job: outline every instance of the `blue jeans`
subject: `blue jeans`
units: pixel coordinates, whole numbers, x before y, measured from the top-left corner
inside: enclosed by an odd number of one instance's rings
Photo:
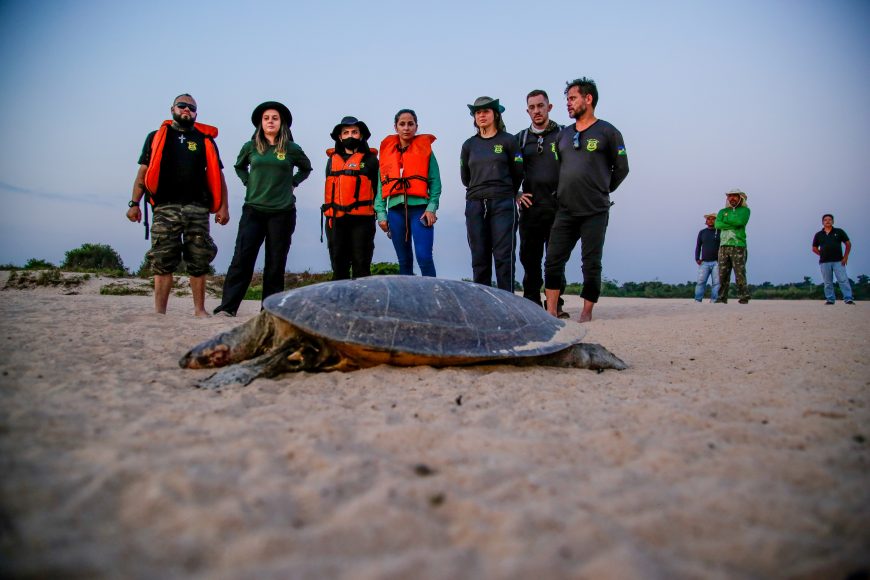
[[[719,274],[717,261],[703,261],[698,268],[697,282],[694,297],[696,301],[702,301],[705,293],[707,279],[711,278],[712,289],[711,296],[711,302],[716,300],[718,297],[720,286]]]
[[[388,221],[392,242],[396,252],[399,265],[399,274],[406,275],[414,275],[413,262],[415,253],[422,276],[436,277],[436,273],[433,256],[434,227],[424,225],[421,220],[427,205],[407,205],[407,223],[406,219],[406,205],[397,206],[388,210]]]
[[[828,262],[820,263],[820,268],[824,284],[824,293],[827,302],[835,302],[835,293],[833,283],[834,276],[836,276],[837,281],[843,296],[843,301],[849,301],[853,300],[852,291],[845,267],[838,261],[833,262]]]

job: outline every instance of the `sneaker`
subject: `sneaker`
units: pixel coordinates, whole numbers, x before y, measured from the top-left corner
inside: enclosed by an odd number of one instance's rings
[[[560,309],[557,313],[557,317],[560,319],[570,319],[570,314]]]
[[[826,300],[825,305],[833,305],[836,303],[833,301],[827,301]]]
[[[215,316],[224,317],[235,317],[236,315],[225,310],[220,310],[216,312],[215,311]]]
[[[846,300],[844,303],[848,305],[855,305],[855,302],[852,300]]]
[[[747,304],[749,303],[749,299],[747,298],[742,298],[738,300],[739,304]]]
[[[720,298],[715,301],[716,304],[727,304],[727,299]]]

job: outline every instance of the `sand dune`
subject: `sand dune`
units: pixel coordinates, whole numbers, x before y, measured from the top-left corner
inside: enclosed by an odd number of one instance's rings
[[[193,319],[189,297],[172,297],[168,316],[153,315],[149,297],[98,296],[94,280],[71,296],[58,289],[0,291],[2,387],[0,391],[0,574],[20,577],[207,578],[840,578],[870,567],[870,371],[867,346],[870,306],[776,301],[715,305],[676,300],[602,299],[587,334],[632,365],[624,372],[490,366],[445,369],[378,367],[357,372],[289,375],[215,393],[189,386],[210,371],[181,371],[176,362],[188,347],[257,313],[258,303],[245,303],[239,318]],[[576,316],[580,304],[570,297],[567,310]]]

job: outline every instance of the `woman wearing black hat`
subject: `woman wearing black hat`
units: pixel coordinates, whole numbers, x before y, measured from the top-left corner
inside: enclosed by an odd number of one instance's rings
[[[501,118],[504,107],[499,104],[499,100],[481,96],[468,106],[478,132],[463,144],[461,152],[461,180],[467,189],[465,214],[468,241],[472,256],[473,282],[489,286],[492,282],[492,269],[495,262],[497,288],[513,292],[514,282],[516,236],[518,221],[516,198],[523,176],[522,154],[516,139],[506,131]]]
[[[296,214],[294,188],[307,178],[312,169],[310,162],[300,146],[293,142],[290,130],[292,116],[288,108],[279,102],[270,101],[261,104],[253,111],[251,119],[256,130],[251,141],[244,143],[234,167],[237,174],[247,189],[233,257],[224,282],[222,303],[213,311],[235,316],[251,282],[257,256],[264,241],[266,248],[262,298],[283,291],[286,261],[296,223]]]
[[[324,193],[324,203],[321,209],[326,222],[326,233],[334,280],[369,277],[374,250],[375,220],[374,199],[379,170],[377,150],[369,148],[368,143],[371,134],[366,124],[353,116],[346,116],[335,126],[330,135],[336,144],[325,152],[329,159],[326,168],[326,179]]]

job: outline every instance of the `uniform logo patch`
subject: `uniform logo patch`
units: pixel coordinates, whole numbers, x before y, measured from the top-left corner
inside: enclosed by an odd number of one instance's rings
[[[617,154],[620,156],[626,156],[627,154],[625,147],[626,146],[621,145],[617,147]]]
[[[193,141],[188,141],[188,149],[191,151],[197,151],[197,143]]]
[[[550,144],[551,152],[556,153],[556,144],[557,143],[553,142]]]
[[[283,152],[277,152],[276,155],[277,159],[282,161],[286,159],[286,154]]]
[[[494,152],[498,154],[501,154],[503,151],[503,145],[499,144],[495,145],[494,146]]]
[[[596,139],[588,139],[587,142],[586,147],[587,151],[592,152],[596,151],[599,143],[600,142]]]

